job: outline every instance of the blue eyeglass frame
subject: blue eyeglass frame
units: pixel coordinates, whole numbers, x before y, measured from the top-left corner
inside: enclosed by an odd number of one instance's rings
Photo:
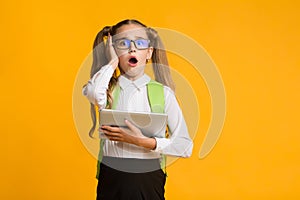
[[[148,39],[141,38],[134,40],[123,38],[119,39],[116,40],[112,43],[114,47],[118,48],[117,49],[123,50],[127,50],[131,47],[130,46],[126,48],[120,48],[115,45],[117,41],[124,40],[131,42],[128,44],[131,44],[133,42],[136,48],[136,49],[141,50],[142,50],[146,49],[150,47],[150,40]],[[139,40],[144,40],[148,42],[148,46],[144,48],[138,48],[136,42],[137,41]]]

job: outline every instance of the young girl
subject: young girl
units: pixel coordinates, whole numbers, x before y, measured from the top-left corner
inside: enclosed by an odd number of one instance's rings
[[[166,55],[160,37],[154,29],[148,27],[136,20],[124,20],[113,26],[106,26],[98,34],[94,42],[93,53],[93,62],[90,75],[91,79],[83,88],[83,94],[87,97],[91,104],[91,111],[93,122],[93,126],[90,132],[91,137],[96,127],[96,118],[95,105],[100,110],[106,108],[114,108],[120,110],[130,111],[151,112],[151,108],[147,91],[147,86],[151,80],[144,72],[146,64],[151,60],[155,76],[155,80],[163,85],[164,112],[168,115],[168,125],[169,137],[145,137],[142,132],[129,121],[125,121],[128,128],[123,128],[108,126],[104,126],[100,127],[100,131],[104,133],[107,139],[102,139],[100,151],[103,156],[100,160],[100,171],[98,175],[97,199],[112,200],[123,199],[146,200],[159,200],[164,199],[164,187],[166,179],[166,175],[160,165],[163,155],[168,155],[182,157],[188,157],[191,155],[193,144],[189,136],[186,124],[174,93],[174,85],[171,78]],[[120,92],[116,100],[114,99],[112,91],[118,87]]]

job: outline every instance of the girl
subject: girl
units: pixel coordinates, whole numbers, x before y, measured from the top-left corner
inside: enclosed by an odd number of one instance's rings
[[[163,85],[164,112],[168,115],[168,123],[169,137],[145,137],[142,132],[129,121],[124,121],[129,128],[123,128],[108,126],[104,126],[100,127],[100,131],[106,135],[107,139],[102,139],[100,151],[103,156],[99,165],[100,171],[98,175],[97,200],[103,199],[106,200],[126,199],[143,200],[141,199],[158,200],[164,199],[164,187],[166,179],[166,175],[160,166],[162,155],[167,155],[183,157],[188,157],[191,155],[193,144],[189,136],[186,124],[183,115],[174,95],[174,85],[170,75],[167,58],[160,37],[154,29],[148,27],[136,20],[124,20],[113,26],[105,26],[98,34],[94,42],[93,53],[93,62],[90,75],[91,79],[83,88],[83,94],[87,97],[91,104],[91,111],[93,122],[93,126],[90,131],[91,137],[96,127],[95,106],[100,110],[106,108],[115,108],[119,110],[132,111],[151,112],[147,91],[147,86],[151,80],[144,72],[146,64],[151,60],[155,76],[155,80]],[[113,96],[113,90],[119,86],[119,94],[116,100]]]

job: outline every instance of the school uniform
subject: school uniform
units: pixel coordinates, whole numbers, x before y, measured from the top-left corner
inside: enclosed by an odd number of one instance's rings
[[[143,199],[156,200],[164,199],[164,188],[166,176],[160,167],[161,154],[182,157],[188,157],[191,155],[193,144],[188,132],[184,118],[173,91],[168,87],[164,85],[165,112],[168,116],[168,126],[170,136],[166,139],[164,135],[159,135],[155,137],[156,141],[156,149],[150,150],[131,144],[120,142],[105,140],[103,146],[103,158],[100,167],[100,173],[98,178],[97,199],[102,199],[106,200],[111,199],[132,199],[136,200]],[[147,94],[147,84],[151,79],[148,75],[144,74],[143,76],[134,81],[132,81],[121,75],[118,80],[118,84],[120,88],[120,92],[116,108],[118,110],[145,112],[151,112]],[[99,70],[83,89],[83,94],[88,98],[91,103],[100,105],[100,109],[105,108],[107,100],[106,92],[109,81],[114,71],[111,65],[106,65]]]

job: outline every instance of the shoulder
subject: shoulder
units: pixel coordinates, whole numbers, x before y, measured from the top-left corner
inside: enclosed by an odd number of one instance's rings
[[[165,94],[170,94],[175,95],[174,91],[169,87],[164,85],[161,83],[152,79],[148,81],[147,85],[156,86],[161,87],[163,90]]]
[[[148,81],[147,85],[151,87],[152,86],[158,86],[153,88],[161,88],[163,91],[165,98],[165,99],[170,98],[175,98],[175,94],[173,90],[169,87],[164,85],[163,84],[152,79]]]
[[[164,93],[168,95],[172,95],[175,96],[175,94],[173,90],[169,87],[165,85],[164,85],[161,83],[152,79],[146,84],[151,85],[158,86],[162,88],[163,88]]]
[[[165,103],[173,103],[177,102],[176,96],[174,91],[169,87],[167,86],[163,86],[164,92]]]
[[[167,86],[163,86],[164,90],[165,95],[166,94],[175,96],[175,92],[169,87]]]

